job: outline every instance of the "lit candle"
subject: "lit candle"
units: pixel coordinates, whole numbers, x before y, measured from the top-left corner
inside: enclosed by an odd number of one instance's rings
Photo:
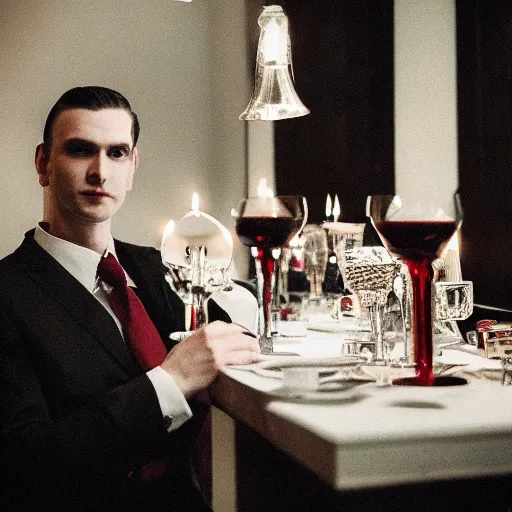
[[[444,258],[445,262],[445,277],[446,281],[451,282],[462,282],[462,275],[460,262],[459,243],[459,230],[456,231],[450,240],[445,250]]]
[[[193,212],[196,217],[199,217],[199,197],[197,193],[195,191],[192,196],[191,207],[192,212]]]
[[[330,194],[327,194],[325,210],[326,218],[327,221],[331,220],[332,210],[332,202]]]
[[[456,231],[450,239],[446,247],[446,250],[459,250],[459,239],[458,241],[459,234],[459,230],[457,229]]]
[[[172,219],[167,223],[162,236],[161,245],[161,252],[163,255],[164,246],[166,241],[173,233],[175,229],[175,221]]]
[[[261,178],[259,181],[257,191],[257,196],[262,198],[267,197],[271,198],[274,197],[274,193],[272,189],[268,187],[266,178]]]
[[[334,206],[332,211],[334,222],[337,222],[339,218],[341,213],[341,209],[339,200],[337,194],[335,196]]]

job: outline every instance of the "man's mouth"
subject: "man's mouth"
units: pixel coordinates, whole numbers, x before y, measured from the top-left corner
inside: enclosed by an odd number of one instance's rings
[[[90,197],[112,197],[112,196],[102,189],[96,189],[92,190],[87,190],[82,192],[81,194]]]

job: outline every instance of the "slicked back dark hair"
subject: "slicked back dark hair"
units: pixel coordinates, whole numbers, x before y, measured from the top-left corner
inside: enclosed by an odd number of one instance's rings
[[[113,108],[119,108],[128,112],[132,118],[132,136],[133,144],[134,148],[138,139],[140,129],[137,116],[132,110],[129,102],[123,95],[114,90],[98,86],[85,86],[71,89],[64,93],[57,101],[50,111],[46,120],[43,135],[43,141],[46,153],[48,154],[51,148],[53,127],[59,114],[66,110],[80,108],[94,111]]]

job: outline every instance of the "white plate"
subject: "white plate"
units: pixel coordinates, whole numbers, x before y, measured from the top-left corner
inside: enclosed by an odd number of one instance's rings
[[[365,324],[361,324],[361,320],[354,319],[354,321],[346,321],[316,322],[309,322],[306,326],[308,330],[322,332],[340,333],[343,332],[355,332],[359,333],[366,332],[371,332],[371,328]]]
[[[258,363],[249,366],[252,368],[256,368],[270,370],[279,370],[284,367],[302,367],[321,368],[326,367],[330,369],[334,367],[343,367],[356,366],[367,361],[367,359],[357,355],[352,356],[324,357],[284,357],[268,355],[261,355],[262,360]]]

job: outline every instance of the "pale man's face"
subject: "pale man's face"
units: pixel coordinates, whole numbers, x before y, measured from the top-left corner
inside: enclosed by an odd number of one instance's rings
[[[47,156],[40,145],[36,154],[36,166],[39,177],[39,183],[44,187],[48,187],[46,211],[51,212],[51,224],[82,226],[86,228],[89,223],[108,223],[124,202],[127,193],[132,187],[133,176],[138,164],[137,148],[133,148],[132,133],[132,118],[128,112],[120,108],[104,109],[95,111],[77,108],[63,111],[57,118],[53,128],[51,150]]]

